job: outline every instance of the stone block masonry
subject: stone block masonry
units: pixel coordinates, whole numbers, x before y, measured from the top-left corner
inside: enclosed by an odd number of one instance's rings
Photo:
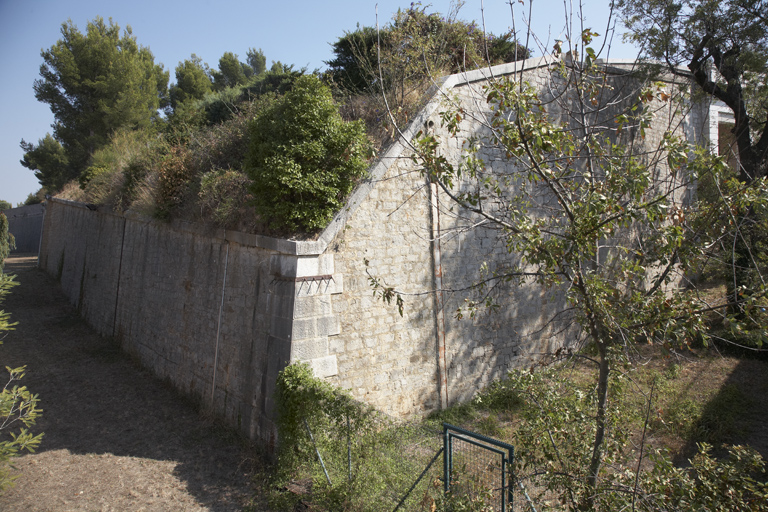
[[[113,337],[142,363],[255,440],[271,445],[275,442],[273,391],[278,372],[291,361],[307,360],[320,377],[337,374],[336,358],[330,354],[329,338],[339,333],[339,322],[330,307],[330,296],[341,291],[341,277],[334,275],[333,258],[318,254],[314,243],[300,243],[210,229],[185,223],[166,224],[141,218],[129,218],[87,209],[84,205],[54,199],[49,202],[39,266],[58,278],[66,294],[84,317],[101,335]]]
[[[527,285],[502,289],[506,307],[497,314],[459,320],[454,315],[481,276],[481,265],[492,269],[515,258],[490,230],[464,228],[478,220],[452,211],[449,199],[424,177],[408,146],[419,131],[431,130],[441,142],[441,153],[455,163],[461,156],[463,141],[482,134],[485,127],[481,86],[488,78],[514,74],[546,91],[557,87],[547,69],[554,60],[545,57],[447,77],[433,91],[433,96],[400,138],[371,166],[369,178],[357,187],[346,204],[316,241],[299,242],[207,228],[178,221],[170,224],[90,210],[83,205],[52,199],[47,206],[40,255],[40,266],[59,279],[61,286],[88,322],[101,333],[114,338],[144,364],[252,438],[272,447],[276,441],[273,395],[277,374],[289,362],[306,361],[317,375],[351,391],[353,396],[391,415],[405,417],[434,410],[471,397],[478,388],[578,336],[578,332],[549,321],[565,308],[564,291]],[[672,120],[694,140],[706,133],[707,112],[693,109],[679,119],[673,115],[645,132],[649,144],[660,139]],[[462,120],[459,140],[440,127],[440,112],[447,98],[478,114]],[[402,317],[395,306],[376,297],[369,281],[372,276],[402,293],[405,303]],[[510,170],[508,159],[488,149],[480,156],[491,166]],[[664,119],[663,105],[658,105],[660,121]]]

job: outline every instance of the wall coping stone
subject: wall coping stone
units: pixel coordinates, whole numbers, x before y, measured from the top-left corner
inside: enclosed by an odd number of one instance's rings
[[[261,248],[292,256],[317,256],[322,254],[327,244],[322,244],[317,241],[298,241],[282,239],[207,226],[203,224],[180,220],[176,219],[168,223],[129,211],[122,215],[93,205],[70,200],[52,197],[48,200],[81,209],[96,209],[102,214],[150,224],[159,224],[168,227],[177,232],[188,233],[204,236],[224,242],[233,242],[243,246]]]

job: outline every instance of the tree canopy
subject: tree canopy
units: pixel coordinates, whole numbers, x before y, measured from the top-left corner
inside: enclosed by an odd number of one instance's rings
[[[176,83],[170,87],[170,105],[174,111],[180,104],[188,100],[195,100],[203,98],[207,92],[212,91],[213,86],[210,69],[203,63],[201,58],[192,53],[190,58],[183,61],[176,66],[175,71]]]
[[[237,55],[231,52],[225,52],[219,60],[219,67],[218,71],[213,71],[214,84],[215,89],[219,91],[229,87],[234,87],[244,84],[249,77],[253,75],[253,69],[247,64],[240,62]]]
[[[747,184],[768,176],[768,62],[768,0],[653,0],[642,2],[620,0],[618,6],[623,11],[631,39],[641,44],[645,57],[661,62],[668,72],[679,74],[682,66],[687,67],[702,92],[728,106],[734,114],[733,132],[740,181]],[[722,261],[730,261],[728,287],[733,302],[741,307],[743,296],[754,294],[763,282],[760,272],[756,272],[756,266],[765,271],[768,265],[764,250],[768,243],[768,219],[751,203],[734,210],[734,220],[741,228],[730,242],[721,244]]]
[[[641,2],[621,0],[617,4],[624,14],[631,39],[640,44],[646,57],[662,62],[669,71],[677,74],[679,66],[687,66],[701,90],[730,107],[734,114],[735,125],[733,129],[738,149],[741,180],[745,182],[768,174],[768,86],[765,81],[768,74],[768,0],[652,0]]]
[[[42,186],[48,190],[57,190],[64,186],[68,181],[77,177],[79,173],[78,169],[73,170],[69,165],[69,158],[65,149],[49,132],[44,138],[39,140],[37,145],[25,142],[22,138],[20,145],[25,152],[24,156],[20,163],[25,167],[34,171],[36,177]]]
[[[148,129],[159,119],[159,109],[165,106],[168,100],[168,74],[160,64],[156,65],[151,50],[138,44],[129,25],[121,34],[120,27],[111,20],[107,23],[100,16],[88,23],[85,35],[70,21],[63,24],[61,30],[62,38],[50,48],[41,52],[43,63],[40,68],[40,78],[34,82],[35,95],[38,100],[49,105],[55,117],[53,138],[60,143],[66,156],[67,174],[74,178],[85,168],[94,151],[108,143],[111,134],[120,127]],[[46,183],[58,185],[59,168],[45,168],[43,162],[33,151],[39,147],[22,145],[27,152],[22,164],[37,164],[34,168]]]
[[[249,48],[247,52],[247,63],[253,71],[253,75],[256,76],[263,74],[266,70],[266,57],[261,49],[257,50],[253,48]]]
[[[379,31],[372,27],[359,27],[354,31],[346,33],[332,45],[334,59],[326,62],[329,67],[329,74],[338,85],[353,92],[362,92],[376,86],[383,77],[385,90],[402,87],[405,82],[422,80],[434,74],[447,74],[527,58],[531,53],[515,40],[515,35],[511,32],[496,36],[484,33],[475,22],[468,22],[458,19],[458,7],[446,16],[436,13],[426,13],[427,7],[417,3],[404,10],[398,10],[391,22]],[[382,78],[379,72],[379,58],[381,62]]]

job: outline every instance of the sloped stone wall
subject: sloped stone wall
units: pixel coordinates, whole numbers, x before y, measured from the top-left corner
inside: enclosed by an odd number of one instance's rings
[[[559,314],[568,309],[563,289],[545,289],[537,285],[500,285],[496,292],[503,298],[503,308],[497,312],[457,320],[456,312],[466,298],[475,298],[470,288],[482,279],[481,267],[495,268],[518,258],[507,250],[495,229],[484,229],[479,217],[459,211],[443,193],[429,184],[414,161],[407,143],[402,142],[383,157],[383,170],[374,173],[370,190],[349,202],[352,210],[331,246],[345,283],[343,292],[333,298],[333,307],[341,312],[342,330],[334,342],[339,361],[338,385],[350,389],[356,397],[390,413],[401,416],[420,413],[470,398],[478,389],[516,367],[526,367],[542,355],[577,340],[580,330],[571,317]],[[450,77],[441,84],[444,94],[438,92],[403,136],[406,142],[419,131],[430,131],[441,140],[440,154],[457,163],[467,140],[486,132],[489,113],[482,88],[491,73],[486,69]],[[655,101],[647,106],[655,121],[636,142],[637,149],[657,146],[668,129],[701,143],[707,122],[698,105],[686,111],[672,110],[669,102]],[[544,97],[557,94],[563,79],[549,72],[550,57],[493,68],[493,77],[513,74],[542,91]],[[610,91],[602,101],[614,104],[618,98],[638,97],[641,83],[626,73],[632,65],[624,62],[609,71]],[[366,272],[404,293],[405,307],[402,319],[395,308],[376,297]],[[450,101],[465,111],[457,138],[440,126],[440,113]],[[487,149],[478,155],[497,171],[512,172],[514,165],[503,155]],[[692,189],[680,188],[674,193],[681,203],[690,200]],[[612,126],[611,111],[595,121]],[[675,95],[676,86],[667,83],[668,94]],[[660,176],[666,172],[663,164],[655,166]]]

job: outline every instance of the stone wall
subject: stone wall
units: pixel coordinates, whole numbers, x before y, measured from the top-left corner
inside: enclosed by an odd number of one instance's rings
[[[460,156],[464,140],[485,130],[486,104],[481,91],[488,69],[447,77],[433,91],[433,97],[404,133],[371,168],[370,179],[360,185],[317,241],[296,242],[178,223],[169,224],[89,210],[82,205],[56,200],[49,201],[39,264],[56,277],[86,319],[104,335],[116,337],[127,351],[250,436],[271,444],[274,440],[272,392],[277,374],[288,362],[307,361],[317,375],[353,392],[354,396],[392,415],[403,417],[435,410],[471,396],[481,386],[574,339],[579,332],[562,317],[552,322],[565,307],[564,291],[531,285],[501,288],[506,307],[498,313],[459,320],[454,315],[480,277],[481,264],[493,266],[513,259],[492,229],[464,229],[478,220],[468,215],[459,216],[448,198],[424,177],[411,157],[409,143],[420,130],[432,130],[442,141],[440,152],[455,162]],[[657,144],[666,129],[682,130],[696,140],[707,135],[709,119],[704,109],[676,114],[660,103],[652,107],[661,121],[646,132],[646,144]],[[553,59],[541,58],[492,68],[495,76],[515,73],[544,90],[558,87],[547,68]],[[477,117],[467,116],[461,123],[461,137],[451,139],[440,125],[440,112],[447,100],[459,102]],[[402,292],[405,302],[402,317],[394,304],[386,304],[371,286],[371,277]],[[504,156],[490,151],[480,155],[496,169],[511,165]],[[618,70],[614,90],[636,86]],[[689,191],[680,189],[681,202]]]
[[[374,168],[371,188],[350,201],[351,213],[344,213],[344,228],[331,246],[344,283],[343,293],[333,297],[333,308],[340,312],[342,327],[332,346],[340,364],[335,383],[352,391],[354,396],[394,415],[405,416],[435,409],[470,398],[478,389],[515,368],[530,366],[532,361],[576,340],[580,333],[571,316],[561,314],[567,307],[564,290],[545,289],[537,285],[501,285],[496,291],[505,306],[497,312],[459,320],[455,313],[467,298],[477,298],[470,288],[481,279],[481,265],[493,268],[514,261],[517,255],[509,253],[496,229],[479,226],[480,218],[457,210],[445,193],[429,183],[412,160],[409,145],[401,143],[383,156],[381,169]],[[466,140],[487,132],[488,107],[482,88],[490,74],[486,69],[449,77],[402,138],[409,141],[419,131],[431,131],[441,142],[439,154],[457,163]],[[705,138],[707,119],[697,104],[685,112],[672,110],[672,102],[656,100],[646,105],[654,120],[642,138],[634,133],[638,153],[659,145],[667,129],[700,142]],[[494,77],[513,74],[540,90],[544,98],[558,96],[563,79],[549,70],[552,58],[540,58],[493,68]],[[610,91],[601,101],[615,105],[638,96],[642,83],[629,75],[628,62],[609,70]],[[375,297],[366,272],[404,293],[405,307],[402,319],[394,307]],[[440,125],[440,113],[449,101],[465,110],[457,138]],[[514,165],[502,154],[489,149],[479,154],[495,172],[514,172]],[[664,164],[658,164],[659,186],[672,186],[680,203],[690,200],[691,190],[668,181]],[[614,110],[608,110],[594,122],[613,125]],[[671,96],[678,93],[675,85],[667,84],[664,90]],[[557,112],[553,102],[550,112]]]
[[[301,280],[322,271],[332,276],[332,269],[324,268],[315,244],[291,242],[180,223],[169,225],[141,218],[129,218],[88,209],[83,205],[54,199],[49,202],[39,266],[58,278],[64,291],[86,320],[100,333],[116,340],[142,363],[255,440],[273,444],[275,438],[272,395],[277,374],[290,360],[297,345],[291,341],[315,336],[324,328],[304,325],[313,322],[323,326],[328,315],[313,303],[313,297],[325,298],[336,289],[327,281],[312,281],[311,291],[304,283],[296,289]],[[301,354],[304,359],[315,359],[316,372],[321,375],[328,362],[315,354]]]
[[[2,212],[7,216],[9,223],[9,232],[14,235],[16,247],[11,253],[38,253],[39,249],[45,208],[43,204],[35,204],[9,209]]]

